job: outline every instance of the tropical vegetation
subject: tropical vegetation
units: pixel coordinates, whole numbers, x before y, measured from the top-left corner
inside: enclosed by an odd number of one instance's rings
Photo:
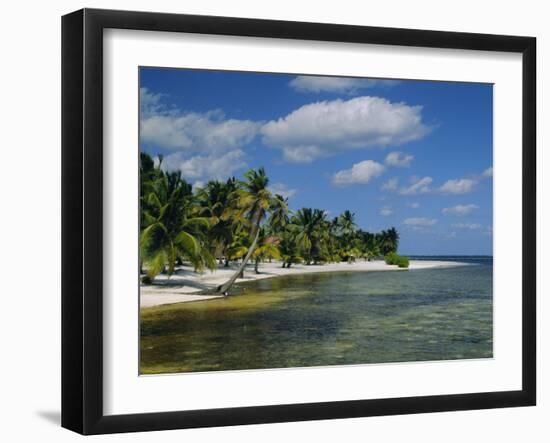
[[[384,259],[387,264],[392,265],[396,265],[400,268],[408,268],[409,266],[409,260],[407,257],[401,256],[395,253],[395,252],[391,252],[385,256]]]
[[[267,174],[263,168],[252,169],[245,173],[242,180],[232,177],[225,181],[213,180],[195,189],[177,172],[164,170],[162,156],[155,160],[145,153],[140,154],[140,267],[143,283],[152,283],[158,274],[172,275],[178,266],[188,262],[198,272],[220,266],[229,267],[231,262],[239,263],[229,280],[216,289],[221,293],[227,293],[238,277],[242,276],[248,263],[253,263],[255,272],[260,273],[260,263],[277,259],[285,269],[299,262],[308,265],[336,262],[352,263],[359,259],[368,260],[385,257],[386,261],[404,268],[408,266],[407,258],[396,255],[400,236],[394,227],[375,233],[358,228],[354,212],[347,210],[332,219],[324,209],[304,207],[291,212],[286,198],[271,191]]]

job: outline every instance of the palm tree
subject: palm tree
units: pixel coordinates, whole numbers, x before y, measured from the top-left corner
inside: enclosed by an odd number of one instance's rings
[[[290,224],[290,223],[286,225],[284,230],[280,233],[279,250],[282,262],[282,267],[290,268],[293,263],[301,263],[303,260],[300,253],[300,249],[296,239],[299,229],[298,225]]]
[[[248,251],[250,242],[249,239],[249,235],[244,232],[240,232],[234,235],[233,240],[228,246],[226,250],[226,257],[227,261],[231,260],[236,260],[240,259],[244,257]]]
[[[399,241],[399,235],[397,231],[394,227],[389,228],[391,229],[381,231],[377,236],[378,238],[380,249],[382,255],[386,255],[392,252],[397,252]]]
[[[179,172],[167,173],[161,172],[159,163],[158,170],[158,175],[155,181],[149,184],[147,193],[142,196],[142,214],[144,227],[140,235],[140,243],[141,257],[147,266],[147,280],[152,281],[161,271],[165,270],[169,276],[173,274],[176,262],[185,258],[189,260],[197,270],[202,270],[205,266],[212,269],[216,266],[213,258],[208,252],[202,237],[209,225],[208,219],[191,215],[192,194],[190,185],[182,179]]]
[[[147,203],[145,196],[154,191],[155,182],[159,177],[160,168],[156,169],[154,161],[148,153],[141,152],[140,155],[139,176],[140,180],[140,232],[148,226],[146,215],[152,208]],[[144,274],[143,267],[143,259],[142,254],[140,254],[139,263],[139,268],[140,274]],[[162,155],[159,158],[159,166],[162,162]]]
[[[345,210],[338,218],[339,227],[343,237],[348,239],[354,233],[356,229],[355,218],[355,214],[348,210]]]
[[[342,258],[346,261],[353,261],[357,255],[357,250],[354,250],[352,245],[356,230],[355,214],[348,210],[345,210],[337,219],[337,227],[339,235],[339,240]]]
[[[209,181],[206,186],[198,190],[197,196],[199,203],[198,213],[202,216],[207,217],[210,221],[210,228],[208,234],[210,244],[213,255],[221,262],[222,258],[225,258],[225,266],[227,267],[229,263],[229,258],[226,250],[233,241],[234,231],[233,220],[223,216],[226,209],[226,204],[230,196],[237,189],[237,183],[234,177],[227,180],[225,183],[217,181]]]
[[[391,252],[397,252],[398,247],[399,243],[399,235],[395,227],[390,227],[392,228],[388,229],[387,234],[389,241],[391,245]]]
[[[258,269],[260,261],[264,260],[267,258],[281,259],[281,254],[278,248],[279,242],[280,242],[279,238],[271,235],[268,235],[265,228],[261,227],[257,245],[253,253],[252,252],[252,257],[255,261],[254,268],[256,274],[259,274],[259,269]]]
[[[252,169],[244,174],[246,181],[240,182],[240,187],[233,192],[230,199],[231,203],[225,216],[227,218],[234,217],[238,220],[244,220],[248,221],[250,228],[250,237],[252,241],[247,252],[238,269],[228,281],[217,288],[217,291],[224,294],[227,293],[238,277],[243,272],[245,267],[256,247],[260,232],[260,225],[265,218],[268,211],[275,203],[272,195],[268,188],[269,179],[265,173],[264,167],[257,170]]]
[[[271,232],[275,234],[278,232],[283,231],[285,227],[289,222],[289,218],[288,199],[283,197],[279,194],[276,194],[273,199],[270,208],[270,216],[268,221]]]
[[[296,237],[297,242],[303,250],[306,264],[316,263],[322,256],[323,241],[328,237],[328,224],[326,220],[326,215],[325,211],[319,209],[305,208],[298,210],[292,219],[292,223],[298,226],[300,230]]]
[[[326,229],[327,231],[325,244],[326,254],[328,261],[333,262],[339,262],[341,259],[341,254],[342,250],[340,246],[340,240],[338,236],[339,228],[339,224],[338,217],[335,217],[331,220],[326,222]]]

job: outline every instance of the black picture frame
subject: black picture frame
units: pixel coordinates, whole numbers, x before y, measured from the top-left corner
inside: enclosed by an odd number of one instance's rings
[[[83,9],[64,16],[62,20],[62,426],[83,434],[95,434],[294,421],[525,406],[536,404],[536,38],[357,26],[173,14]],[[103,30],[108,28],[307,40],[508,52],[522,54],[523,74],[522,123],[523,182],[522,335],[522,390],[493,392],[299,404],[289,404],[122,415],[103,415],[103,303],[102,297],[103,237],[103,145]]]

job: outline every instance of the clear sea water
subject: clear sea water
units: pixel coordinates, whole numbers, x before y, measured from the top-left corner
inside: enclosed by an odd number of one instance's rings
[[[141,373],[154,373],[299,367],[421,361],[491,358],[493,351],[493,334],[492,257],[436,257],[439,259],[466,262],[468,266],[440,269],[412,270],[397,272],[342,272],[283,277],[250,282],[239,286],[237,295],[222,299],[158,307],[143,311],[141,319]],[[415,259],[436,259],[432,257],[411,257]]]

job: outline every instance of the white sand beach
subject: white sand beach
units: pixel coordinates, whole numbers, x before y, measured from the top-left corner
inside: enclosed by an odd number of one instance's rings
[[[226,281],[235,271],[237,263],[227,268],[221,267],[214,271],[207,270],[202,273],[195,273],[191,267],[187,266],[178,267],[175,274],[170,277],[163,275],[157,276],[153,285],[141,285],[140,292],[140,308],[145,308],[162,305],[197,301],[213,299],[223,297],[219,295],[207,295],[199,294],[209,289],[213,290]],[[345,263],[333,263],[321,265],[308,265],[296,264],[289,268],[282,268],[280,262],[264,263],[260,264],[260,274],[254,274],[253,264],[248,265],[243,279],[236,279],[238,283],[282,276],[315,273],[346,271],[360,272],[385,271],[412,271],[422,269],[451,267],[469,265],[465,263],[446,261],[435,261],[411,260],[409,269],[401,269],[394,265],[388,265],[382,260],[368,262],[360,261],[351,264]]]

